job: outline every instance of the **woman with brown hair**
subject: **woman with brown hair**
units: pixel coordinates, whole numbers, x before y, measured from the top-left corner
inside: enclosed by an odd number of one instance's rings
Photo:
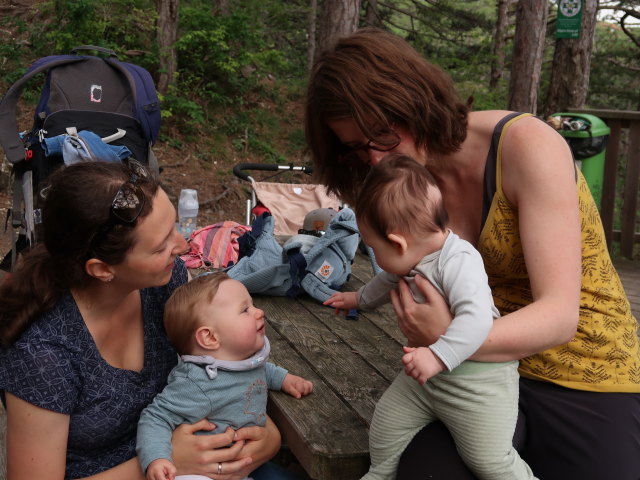
[[[188,280],[187,270],[178,255],[186,249],[186,242],[175,229],[175,209],[164,191],[139,163],[130,160],[127,164],[81,163],[62,168],[51,175],[48,186],[43,189],[43,242],[25,257],[22,265],[0,287],[0,388],[7,413],[7,443],[8,477],[13,480],[43,478],[55,480],[65,478],[144,479],[135,453],[136,427],[141,411],[166,384],[168,374],[178,359],[162,328],[163,306],[173,290]],[[281,439],[273,423],[214,435],[193,435],[196,431],[214,429],[208,421],[204,420],[178,428],[172,439],[175,463],[179,472],[196,472],[218,479],[240,479],[276,453]]]
[[[546,480],[571,478],[635,480],[640,469],[640,355],[637,333],[638,327],[608,253],[598,212],[582,174],[575,168],[567,142],[550,127],[530,115],[504,111],[471,111],[470,106],[460,101],[448,75],[424,59],[403,39],[379,29],[362,29],[321,54],[311,73],[306,104],[306,135],[319,181],[349,204],[355,204],[364,178],[388,151],[410,155],[431,172],[442,191],[452,230],[476,247],[482,254],[495,303],[503,316],[495,321],[487,339],[471,359],[485,362],[520,361],[520,415],[513,443],[536,476]],[[398,478],[473,478],[460,460],[447,430],[437,423],[423,429],[405,451],[398,470]],[[399,324],[411,347],[432,345],[445,330],[452,317],[444,300],[427,281],[416,280],[428,302],[418,305],[403,282],[392,297]]]

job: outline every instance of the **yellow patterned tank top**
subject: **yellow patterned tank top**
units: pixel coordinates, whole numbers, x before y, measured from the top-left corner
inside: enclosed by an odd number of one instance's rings
[[[523,377],[547,381],[578,390],[618,392],[640,392],[640,357],[637,320],[633,316],[621,282],[609,256],[599,213],[582,174],[577,172],[577,185],[582,231],[582,279],[580,317],[576,336],[570,342],[520,360],[520,373]],[[509,125],[524,115],[509,119],[504,125],[501,132],[496,131],[495,137],[498,141],[495,151],[495,190],[478,243],[478,249],[483,256],[496,306],[504,316],[532,302],[532,296],[518,229],[518,211],[505,196],[501,187],[501,174],[500,141]]]

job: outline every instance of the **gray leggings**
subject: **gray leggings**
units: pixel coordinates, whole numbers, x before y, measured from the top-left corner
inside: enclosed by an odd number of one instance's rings
[[[467,465],[480,478],[490,480],[530,480],[534,477],[529,467],[522,460],[511,444],[518,413],[518,382],[517,361],[500,364],[480,364],[473,362],[467,362],[456,370],[464,369],[464,365],[483,366],[483,370],[474,373],[442,374],[435,376],[423,385],[419,385],[414,379],[401,372],[377,403],[370,429],[371,468],[361,480],[390,480],[395,478],[399,459],[403,451],[414,435],[426,424],[439,419],[446,425],[456,441],[457,449]],[[429,459],[428,452],[424,458]]]
[[[544,480],[564,480],[571,478],[586,480],[614,479],[619,480],[638,480],[640,469],[640,393],[604,393],[573,390],[550,383],[520,378],[519,418],[514,437],[514,445],[522,457],[531,467],[535,475]],[[452,437],[441,422],[434,422],[420,431],[406,449],[401,457],[396,480],[411,480],[426,478],[434,480],[476,480],[458,456]],[[425,452],[429,452],[429,461],[425,457]]]

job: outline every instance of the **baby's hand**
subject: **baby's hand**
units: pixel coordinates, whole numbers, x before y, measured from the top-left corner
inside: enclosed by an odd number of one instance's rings
[[[301,377],[291,374],[287,374],[284,379],[281,390],[296,398],[300,398],[303,396],[310,394],[313,390],[313,383]]]
[[[441,372],[446,368],[442,361],[428,348],[424,347],[413,348],[404,346],[403,349],[406,354],[402,357],[402,361],[405,367],[405,373],[415,379],[421,385],[434,376]]]
[[[177,471],[175,467],[170,460],[162,458],[154,460],[150,463],[147,469],[146,476],[147,480],[174,480]]]
[[[327,300],[322,304],[334,307],[339,310],[343,309],[344,310],[354,309],[358,307],[357,292],[336,292]]]

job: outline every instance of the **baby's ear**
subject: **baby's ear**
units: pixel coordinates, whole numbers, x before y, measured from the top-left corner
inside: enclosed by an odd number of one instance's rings
[[[387,234],[387,240],[395,247],[399,254],[403,254],[407,252],[408,246],[407,238],[403,235],[395,233]]]
[[[196,330],[195,337],[197,345],[200,347],[207,350],[217,350],[220,346],[220,340],[216,334],[210,326],[201,326]]]

